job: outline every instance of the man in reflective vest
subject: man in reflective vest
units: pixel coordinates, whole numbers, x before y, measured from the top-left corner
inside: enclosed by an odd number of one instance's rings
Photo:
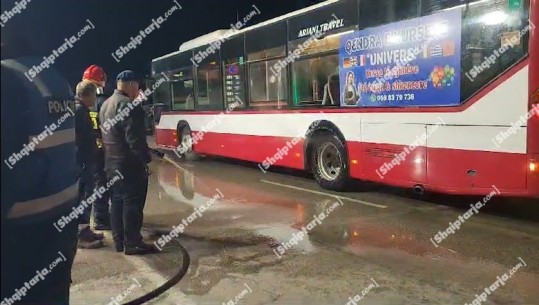
[[[89,109],[95,103],[97,87],[93,83],[86,81],[81,81],[76,88],[76,99],[75,124],[77,152],[76,154],[77,160],[81,173],[79,180],[79,205],[87,204],[80,218],[78,241],[79,248],[96,249],[104,246],[102,240],[104,236],[93,232],[90,228],[90,220],[92,204],[87,202],[99,197],[96,196],[98,191],[95,186],[95,173],[97,153],[97,144]]]
[[[91,82],[97,86],[97,98],[94,106],[90,110],[90,116],[93,123],[93,127],[97,141],[97,154],[95,170],[95,175],[96,187],[106,186],[107,181],[106,174],[104,170],[104,155],[101,132],[98,115],[100,109],[103,103],[107,98],[104,92],[107,79],[104,70],[99,66],[95,65],[91,65],[83,72],[83,81],[87,81]],[[107,192],[93,204],[94,218],[94,229],[99,230],[110,230],[110,209],[109,207],[110,191]]]
[[[75,213],[77,194],[77,166],[75,158],[74,98],[68,81],[51,66],[47,66],[42,56],[24,56],[23,52],[31,53],[27,45],[23,45],[21,32],[8,24],[2,28],[1,73],[1,153],[3,163],[1,173],[1,304],[64,305],[69,304],[69,291],[72,266],[76,251],[78,222]]]

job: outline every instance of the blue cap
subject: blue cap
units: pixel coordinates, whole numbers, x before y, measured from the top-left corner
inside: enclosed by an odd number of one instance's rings
[[[126,82],[131,81],[140,81],[134,71],[130,70],[125,70],[121,72],[120,72],[116,78],[117,81],[122,81]]]

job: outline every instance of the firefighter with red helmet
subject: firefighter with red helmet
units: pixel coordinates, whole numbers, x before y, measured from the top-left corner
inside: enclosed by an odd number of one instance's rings
[[[107,80],[106,72],[99,65],[91,65],[84,71],[82,80],[94,83],[98,88],[95,106],[90,109],[90,116],[92,120],[98,149],[96,160],[95,175],[96,187],[98,188],[102,186],[106,188],[106,175],[104,169],[104,154],[100,126],[98,116],[99,111],[103,103],[107,98],[104,92]],[[107,191],[100,199],[96,200],[93,207],[94,215],[94,230],[110,230],[110,214],[109,203],[110,193]]]

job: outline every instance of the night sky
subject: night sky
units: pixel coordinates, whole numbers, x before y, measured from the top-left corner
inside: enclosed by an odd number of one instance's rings
[[[118,47],[127,45],[131,37],[151,24],[151,20],[161,16],[175,4],[171,0],[28,0],[27,8],[10,19],[2,31],[16,31],[19,36],[31,45],[32,52],[41,56],[48,55],[64,43],[64,39],[74,35],[86,25],[88,18],[95,27],[86,33],[69,49],[56,60],[55,67],[64,74],[73,85],[79,81],[85,68],[92,64],[101,65],[112,79],[123,69],[133,69],[140,73],[149,73],[152,59],[177,50],[182,42],[219,29],[229,29],[231,24],[236,22],[237,15],[241,20],[253,10],[252,5],[256,5],[262,13],[249,20],[249,26],[319,2],[315,0],[177,0],[183,9],[175,12],[163,24],[144,39],[141,45],[127,53],[118,64],[111,55]],[[1,11],[11,10],[16,1],[11,0],[2,0]]]

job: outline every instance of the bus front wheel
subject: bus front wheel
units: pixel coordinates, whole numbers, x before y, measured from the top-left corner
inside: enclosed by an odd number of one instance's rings
[[[315,136],[313,140],[313,147],[311,161],[313,174],[318,184],[324,189],[336,191],[344,191],[348,187],[349,179],[349,174],[348,157],[344,141],[332,133],[328,132],[323,133]]]

